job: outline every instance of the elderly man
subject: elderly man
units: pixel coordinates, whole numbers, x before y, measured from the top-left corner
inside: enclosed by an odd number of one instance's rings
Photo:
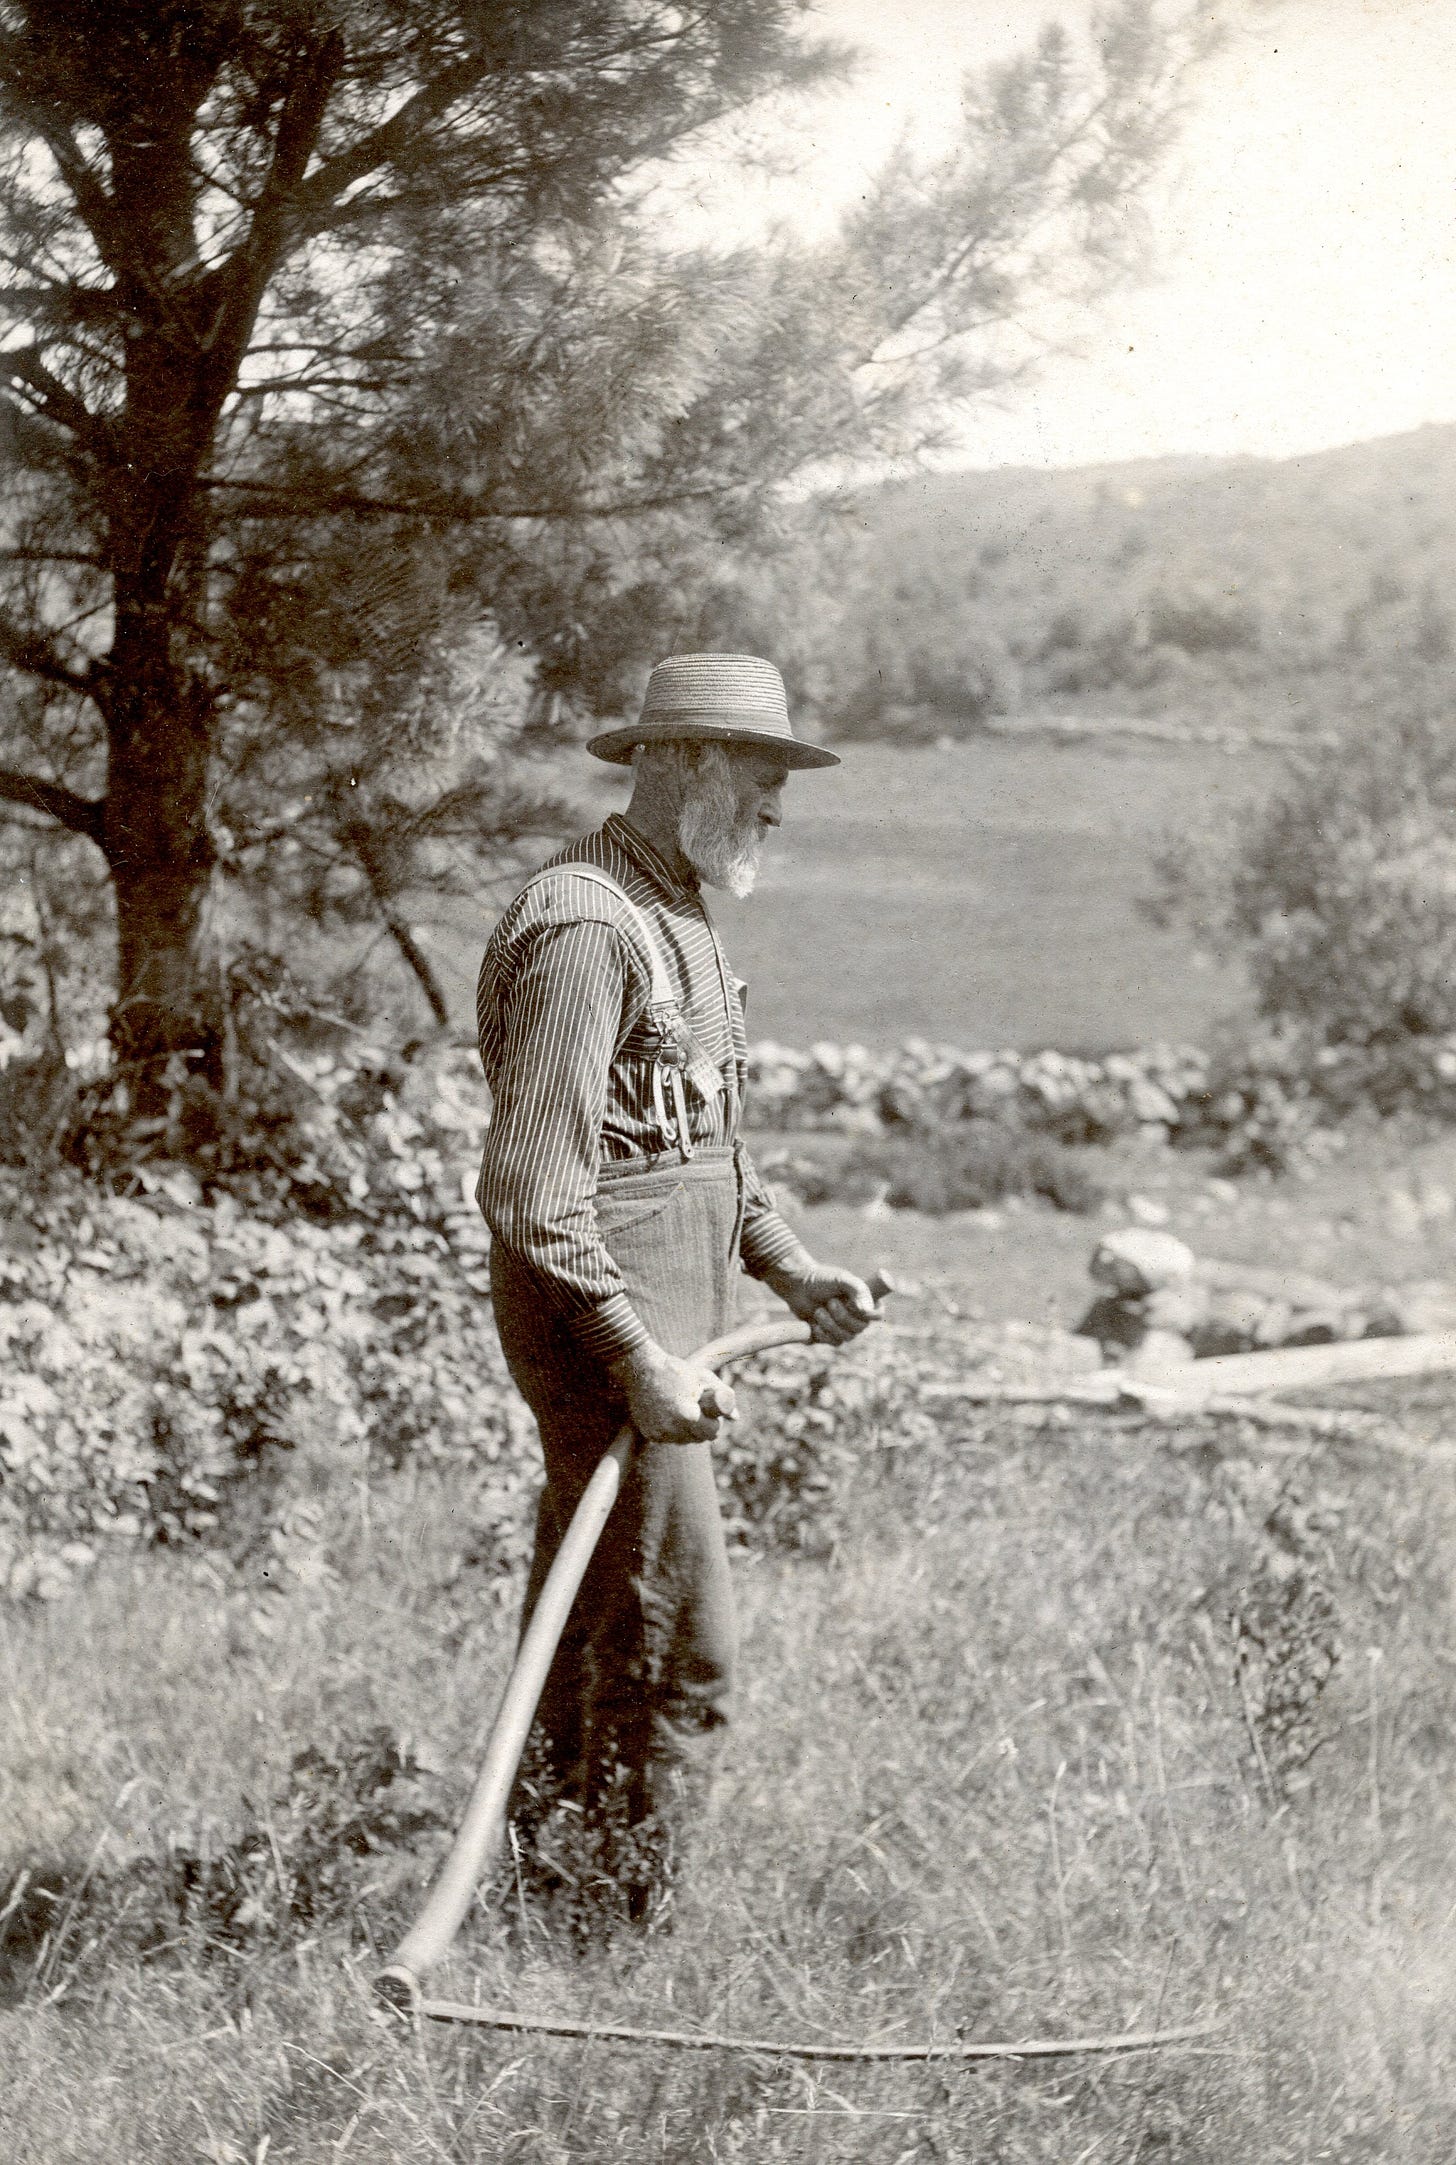
[[[701,895],[704,884],[748,895],[790,771],[837,764],[834,754],[793,737],[779,672],[754,656],[678,655],[653,670],[639,722],[593,739],[592,753],[635,770],[631,803],[534,874],[505,913],[487,948],[477,992],[480,1050],[494,1102],[478,1197],[493,1234],[492,1283],[498,1329],[511,1372],[538,1421],[546,1470],[525,1611],[528,1616],[583,1487],[625,1415],[642,1439],[549,1678],[513,1813],[518,1847],[559,1845],[564,1824],[578,1829],[571,1852],[633,1919],[649,1919],[671,1881],[674,1837],[725,1716],[735,1649],[733,1605],[709,1446],[735,1408],[731,1388],[686,1356],[726,1328],[739,1266],[766,1283],[828,1343],[847,1341],[873,1317],[873,1296],[858,1276],[818,1264],[776,1212],[739,1139],[746,1065],[743,985],[732,976]]]

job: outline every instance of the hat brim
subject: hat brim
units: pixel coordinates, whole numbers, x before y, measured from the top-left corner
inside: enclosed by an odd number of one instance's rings
[[[598,758],[611,764],[626,765],[638,744],[673,741],[708,741],[743,745],[779,756],[790,770],[821,769],[841,764],[840,756],[823,747],[753,725],[711,721],[689,716],[668,716],[612,730],[588,740],[586,750]]]

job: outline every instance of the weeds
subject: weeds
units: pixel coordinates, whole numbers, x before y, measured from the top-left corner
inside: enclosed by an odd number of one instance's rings
[[[1342,1655],[1342,1638],[1338,1606],[1331,1584],[1333,1570],[1329,1523],[1302,1501],[1296,1489],[1286,1486],[1263,1525],[1264,1543],[1248,1582],[1240,1589],[1231,1620],[1237,1683],[1260,1773],[1274,1796],[1285,1799],[1307,1781],[1307,1771],[1316,1753],[1333,1740],[1323,1712],[1324,1697]]]
[[[123,1959],[150,1965],[163,1957],[203,1964],[280,1949],[309,1934],[356,1926],[360,1902],[391,1891],[420,1836],[444,1831],[449,1821],[430,1791],[430,1777],[408,1746],[378,1726],[334,1752],[307,1746],[294,1757],[284,1789],[269,1805],[245,1807],[240,1829],[225,1838],[210,1828],[199,1839],[174,1841],[163,1851],[111,1867],[96,1856],[84,1865],[25,1865],[0,1895],[0,2005],[36,1992],[54,2000],[95,1991],[108,1968]]]

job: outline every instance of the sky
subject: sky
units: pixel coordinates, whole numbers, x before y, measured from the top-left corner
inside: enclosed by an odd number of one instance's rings
[[[1152,277],[1081,325],[1078,357],[1049,366],[1034,389],[967,417],[956,463],[1056,466],[1182,453],[1284,456],[1456,419],[1456,0],[1236,0],[1231,39],[1203,72],[1180,144],[1150,201],[1156,254]],[[902,129],[933,151],[953,126],[960,71],[1025,45],[1048,14],[1084,22],[1080,0],[821,0],[819,26],[862,49],[854,82],[780,115],[796,173],[749,189],[706,172],[688,180],[697,216],[725,232],[778,216],[813,228],[848,200]]]

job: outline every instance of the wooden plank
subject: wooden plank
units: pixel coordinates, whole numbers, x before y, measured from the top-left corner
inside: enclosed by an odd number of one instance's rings
[[[1397,1337],[1377,1338],[1215,1357],[1139,1369],[1125,1379],[1134,1392],[1149,1387],[1192,1402],[1211,1396],[1246,1395],[1320,1388],[1329,1383],[1367,1381],[1456,1370],[1456,1330]]]

